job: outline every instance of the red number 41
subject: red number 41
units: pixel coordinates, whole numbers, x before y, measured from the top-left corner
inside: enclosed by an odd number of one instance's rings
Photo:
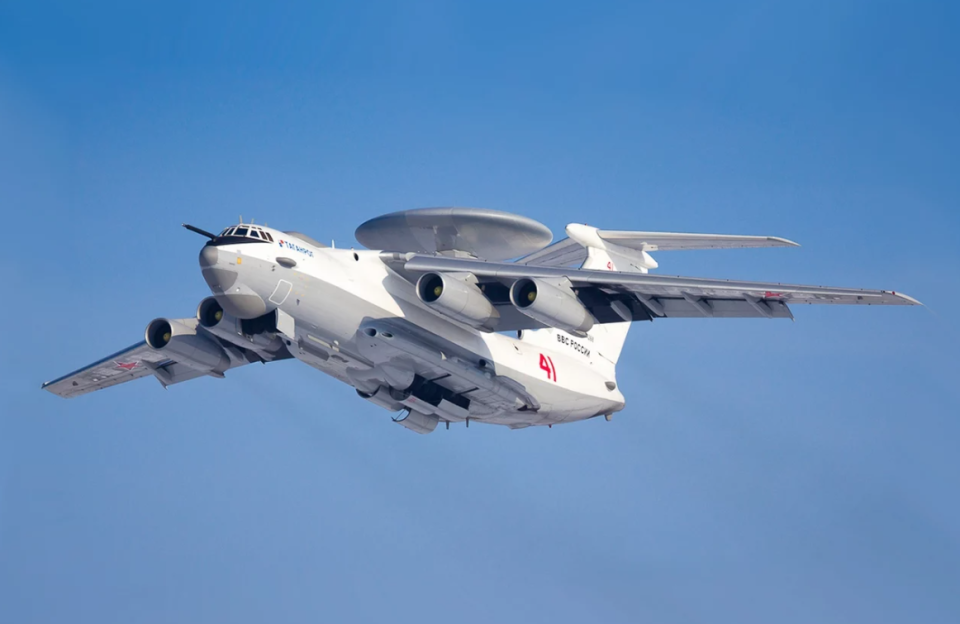
[[[542,354],[540,354],[540,368],[546,372],[548,380],[552,378],[553,382],[557,382],[556,370],[552,360],[549,356],[545,356]]]

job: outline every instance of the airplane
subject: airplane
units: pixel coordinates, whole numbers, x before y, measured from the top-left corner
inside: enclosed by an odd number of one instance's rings
[[[495,210],[471,208],[422,208],[391,213],[366,221],[355,232],[364,249],[344,249],[325,245],[302,233],[241,222],[215,234],[188,224],[183,227],[208,239],[199,252],[200,269],[213,295],[201,300],[194,318],[152,319],[139,343],[42,386],[55,395],[70,398],[143,377],[154,377],[164,388],[200,377],[223,378],[227,371],[247,364],[296,359],[352,386],[361,397],[396,414],[392,420],[417,433],[430,433],[442,424],[475,422],[521,428],[565,423],[614,414],[626,406],[615,368],[632,322],[679,318],[738,318],[793,319],[791,304],[919,305],[918,301],[899,292],[655,275],[648,273],[659,266],[650,253],[680,250],[782,247],[797,247],[797,243],[776,237],[606,230],[581,224],[568,224],[565,238],[555,243],[549,228],[530,218]]]

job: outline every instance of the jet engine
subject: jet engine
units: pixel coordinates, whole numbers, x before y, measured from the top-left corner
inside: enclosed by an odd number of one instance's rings
[[[428,306],[442,314],[476,328],[490,332],[499,318],[498,311],[477,286],[472,275],[461,276],[439,273],[427,273],[418,280],[416,289],[419,298]]]
[[[208,338],[197,334],[196,326],[191,326],[179,320],[159,318],[149,322],[145,332],[145,340],[148,346],[159,352],[167,354],[178,362],[205,373],[221,373],[231,366],[227,355],[220,346]]]
[[[520,312],[547,325],[581,336],[593,326],[594,320],[591,314],[568,288],[551,284],[536,278],[522,278],[514,283],[510,290],[510,300]]]
[[[224,310],[218,300],[214,297],[207,297],[199,304],[196,315],[199,323],[209,333],[234,345],[248,349],[273,352],[277,351],[283,347],[282,341],[276,334],[276,311],[269,312],[261,317],[253,319],[238,319]]]
[[[218,326],[222,327],[230,325],[235,326],[236,319],[225,312],[220,304],[215,297],[207,297],[200,302],[197,311],[197,318],[200,324],[205,328],[210,329]]]

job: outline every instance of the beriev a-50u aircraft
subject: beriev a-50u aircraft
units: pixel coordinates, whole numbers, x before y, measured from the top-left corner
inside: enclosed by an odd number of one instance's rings
[[[616,376],[616,365],[631,322],[678,318],[793,318],[789,304],[917,305],[918,301],[898,292],[650,275],[658,265],[650,252],[682,250],[797,246],[786,239],[771,237],[603,230],[579,224],[566,226],[567,238],[553,244],[550,229],[531,219],[491,209],[433,208],[395,212],[365,222],[355,236],[369,250],[333,249],[301,233],[242,223],[213,234],[192,226],[184,226],[209,238],[199,253],[200,269],[213,295],[201,301],[194,318],[151,320],[141,342],[43,386],[60,397],[73,397],[149,375],[165,387],[203,376],[221,377],[238,366],[295,358],[354,387],[359,396],[395,413],[394,421],[415,432],[429,433],[440,424],[480,422],[519,428],[582,420],[623,410],[626,403]]]

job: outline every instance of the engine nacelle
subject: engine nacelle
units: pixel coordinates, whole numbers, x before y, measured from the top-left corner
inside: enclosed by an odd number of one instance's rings
[[[201,301],[198,307],[196,316],[200,325],[208,329],[229,327],[234,328],[237,326],[237,319],[231,315],[225,312],[223,308],[215,297],[207,297]]]
[[[249,347],[249,341],[242,335],[241,324],[240,320],[225,311],[219,302],[215,297],[207,297],[199,304],[196,315],[199,324],[208,332],[226,341],[240,346]]]
[[[276,334],[275,311],[269,312],[262,317],[241,320],[226,312],[215,297],[207,297],[199,304],[196,317],[199,323],[208,332],[234,345],[249,349],[275,352],[283,346],[282,341]]]
[[[499,312],[475,284],[453,275],[438,273],[427,273],[418,280],[416,289],[419,299],[433,309],[442,314],[476,328],[491,331],[499,317]]]
[[[231,366],[229,358],[221,347],[210,339],[198,334],[195,326],[191,326],[181,321],[162,318],[158,318],[149,323],[145,332],[145,340],[148,346],[157,351],[168,355],[174,360],[197,370],[209,373],[221,373]]]
[[[569,289],[557,286],[536,278],[522,278],[514,283],[510,290],[510,300],[520,312],[547,325],[581,336],[593,326],[594,320],[592,315]]]

